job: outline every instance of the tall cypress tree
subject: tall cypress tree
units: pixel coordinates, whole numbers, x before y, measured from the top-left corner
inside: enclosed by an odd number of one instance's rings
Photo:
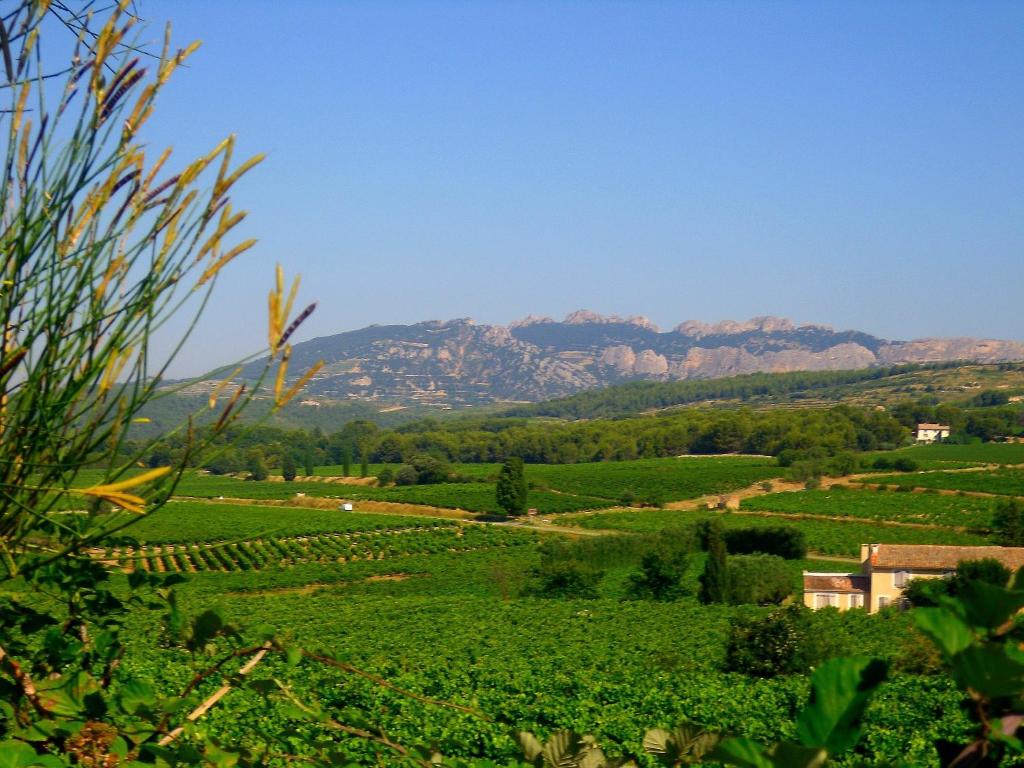
[[[522,459],[515,457],[509,457],[503,464],[498,477],[496,489],[496,497],[498,505],[509,515],[523,514],[526,510],[528,492]]]
[[[286,452],[282,460],[282,475],[284,481],[294,481],[297,474],[297,468],[295,458],[290,452]]]
[[[705,567],[700,579],[700,601],[706,604],[726,602],[727,584],[727,553],[721,525],[717,521],[709,525],[707,531],[707,559]]]
[[[369,473],[368,450],[364,444],[360,450],[361,459],[360,472],[360,477],[364,478],[368,477]]]
[[[347,477],[351,475],[351,449],[346,445],[342,450],[341,458],[343,470],[343,475]]]

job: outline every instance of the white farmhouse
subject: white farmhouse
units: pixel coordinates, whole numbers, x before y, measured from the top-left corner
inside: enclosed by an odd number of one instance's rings
[[[919,444],[928,444],[942,441],[948,438],[950,433],[950,426],[934,423],[918,423],[916,433],[916,442]]]

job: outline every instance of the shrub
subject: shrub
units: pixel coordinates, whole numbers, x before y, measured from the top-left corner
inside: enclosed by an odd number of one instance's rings
[[[903,597],[909,601],[913,607],[934,607],[940,605],[940,598],[950,593],[950,582],[941,578],[913,578],[903,590]]]
[[[450,467],[446,461],[431,455],[420,454],[412,458],[411,465],[416,472],[416,484],[434,484],[446,482],[451,472]]]
[[[913,472],[918,471],[919,467],[916,461],[908,457],[900,457],[893,461],[892,468],[895,470],[901,472]]]
[[[541,565],[531,572],[531,581],[524,593],[528,595],[550,598],[573,598],[592,599],[598,597],[597,586],[603,576],[603,572],[578,561],[572,560],[548,558],[542,561]]]
[[[994,534],[997,543],[1003,546],[1019,547],[1024,545],[1024,503],[1018,500],[1014,499],[1001,502],[997,505],[992,524]]]
[[[780,675],[803,673],[841,649],[831,647],[833,633],[815,632],[813,612],[801,605],[796,604],[777,609],[766,615],[739,616],[732,621],[727,645],[725,666],[727,670],[764,678]]]
[[[630,596],[638,599],[673,600],[686,594],[681,582],[686,574],[688,559],[685,549],[677,547],[673,548],[667,540],[664,546],[659,546],[642,557],[640,572],[630,574],[628,591]]]
[[[385,486],[393,482],[395,473],[390,467],[385,467],[377,474],[377,482],[378,486]]]
[[[286,453],[282,460],[282,474],[283,480],[289,482],[294,480],[297,474],[297,468],[295,460],[291,453]]]
[[[699,597],[702,603],[708,604],[726,602],[728,587],[728,567],[725,542],[721,526],[716,520],[703,528],[704,548],[708,554],[705,567],[699,579],[700,585]]]
[[[266,480],[268,476],[268,471],[265,464],[262,452],[258,449],[253,448],[247,453],[246,462],[246,467],[249,474],[249,479],[259,481]]]
[[[975,581],[981,581],[995,586],[1004,587],[1010,582],[1011,571],[999,561],[993,558],[981,558],[983,559],[961,561],[958,565],[954,576],[950,584],[950,591],[955,595],[961,593],[968,582]]]
[[[776,527],[753,527],[732,529],[725,532],[726,548],[730,554],[749,554],[758,553],[774,555],[787,559],[801,559],[806,557],[807,551],[806,539],[803,531],[790,526],[780,526]]]
[[[409,486],[417,484],[418,478],[418,472],[411,466],[402,464],[397,470],[394,475],[394,483],[398,486]]]
[[[793,593],[793,577],[789,567],[784,559],[774,555],[754,554],[729,557],[727,564],[727,573],[726,602],[736,605],[749,603],[761,605],[779,604]]]

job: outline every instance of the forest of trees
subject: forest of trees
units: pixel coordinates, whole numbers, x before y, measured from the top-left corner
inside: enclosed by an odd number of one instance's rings
[[[457,463],[502,462],[513,455],[528,463],[571,463],[663,457],[690,454],[746,453],[778,456],[787,464],[805,455],[824,457],[858,451],[894,449],[907,443],[918,421],[939,421],[952,425],[954,441],[985,440],[1022,432],[1024,410],[1014,404],[967,408],[917,401],[898,404],[887,411],[841,405],[830,408],[770,409],[688,409],[668,414],[616,419],[568,421],[497,416],[445,420],[423,419],[388,431],[367,420],[355,420],[329,435],[319,428],[307,431],[264,426],[233,427],[218,442],[232,446],[198,462],[216,474],[244,471],[257,452],[268,467],[281,467],[287,455],[303,470],[318,465],[408,464],[425,455]],[[184,441],[172,437],[157,445],[149,460],[154,467],[175,461],[184,455]]]

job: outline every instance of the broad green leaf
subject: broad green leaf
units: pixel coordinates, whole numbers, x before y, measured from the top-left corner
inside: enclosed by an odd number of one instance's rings
[[[973,626],[989,629],[997,628],[1013,617],[1024,605],[1024,591],[1010,590],[980,581],[970,581],[963,586],[959,601],[963,607],[966,620]]]
[[[859,739],[858,722],[871,694],[886,677],[886,665],[882,661],[865,657],[831,659],[824,663],[813,675],[810,702],[798,715],[796,731],[797,737],[805,747],[823,748],[833,753],[842,752],[853,747]]]
[[[133,678],[121,688],[120,705],[124,712],[129,714],[144,713],[151,710],[156,703],[157,696],[154,688],[149,684]]]
[[[824,749],[804,746],[787,742],[779,742],[771,751],[772,764],[778,768],[820,768],[828,761],[828,752]]]
[[[224,625],[224,619],[219,610],[212,609],[208,609],[194,619],[192,625],[192,641],[195,647],[201,647],[214,638]]]
[[[918,629],[930,639],[944,655],[950,658],[968,647],[975,638],[971,630],[956,614],[946,608],[921,607],[914,610],[911,615],[914,622]]]
[[[741,768],[773,768],[773,763],[763,746],[752,739],[740,737],[730,737],[721,741],[718,745],[707,757],[711,760],[737,766]]]
[[[958,683],[988,697],[1009,696],[1019,693],[1024,686],[1024,664],[1009,658],[1003,648],[995,645],[969,647],[952,659],[953,676]]]
[[[37,762],[37,755],[34,749],[26,743],[12,740],[7,740],[0,743],[0,768],[24,768],[32,765]]]

